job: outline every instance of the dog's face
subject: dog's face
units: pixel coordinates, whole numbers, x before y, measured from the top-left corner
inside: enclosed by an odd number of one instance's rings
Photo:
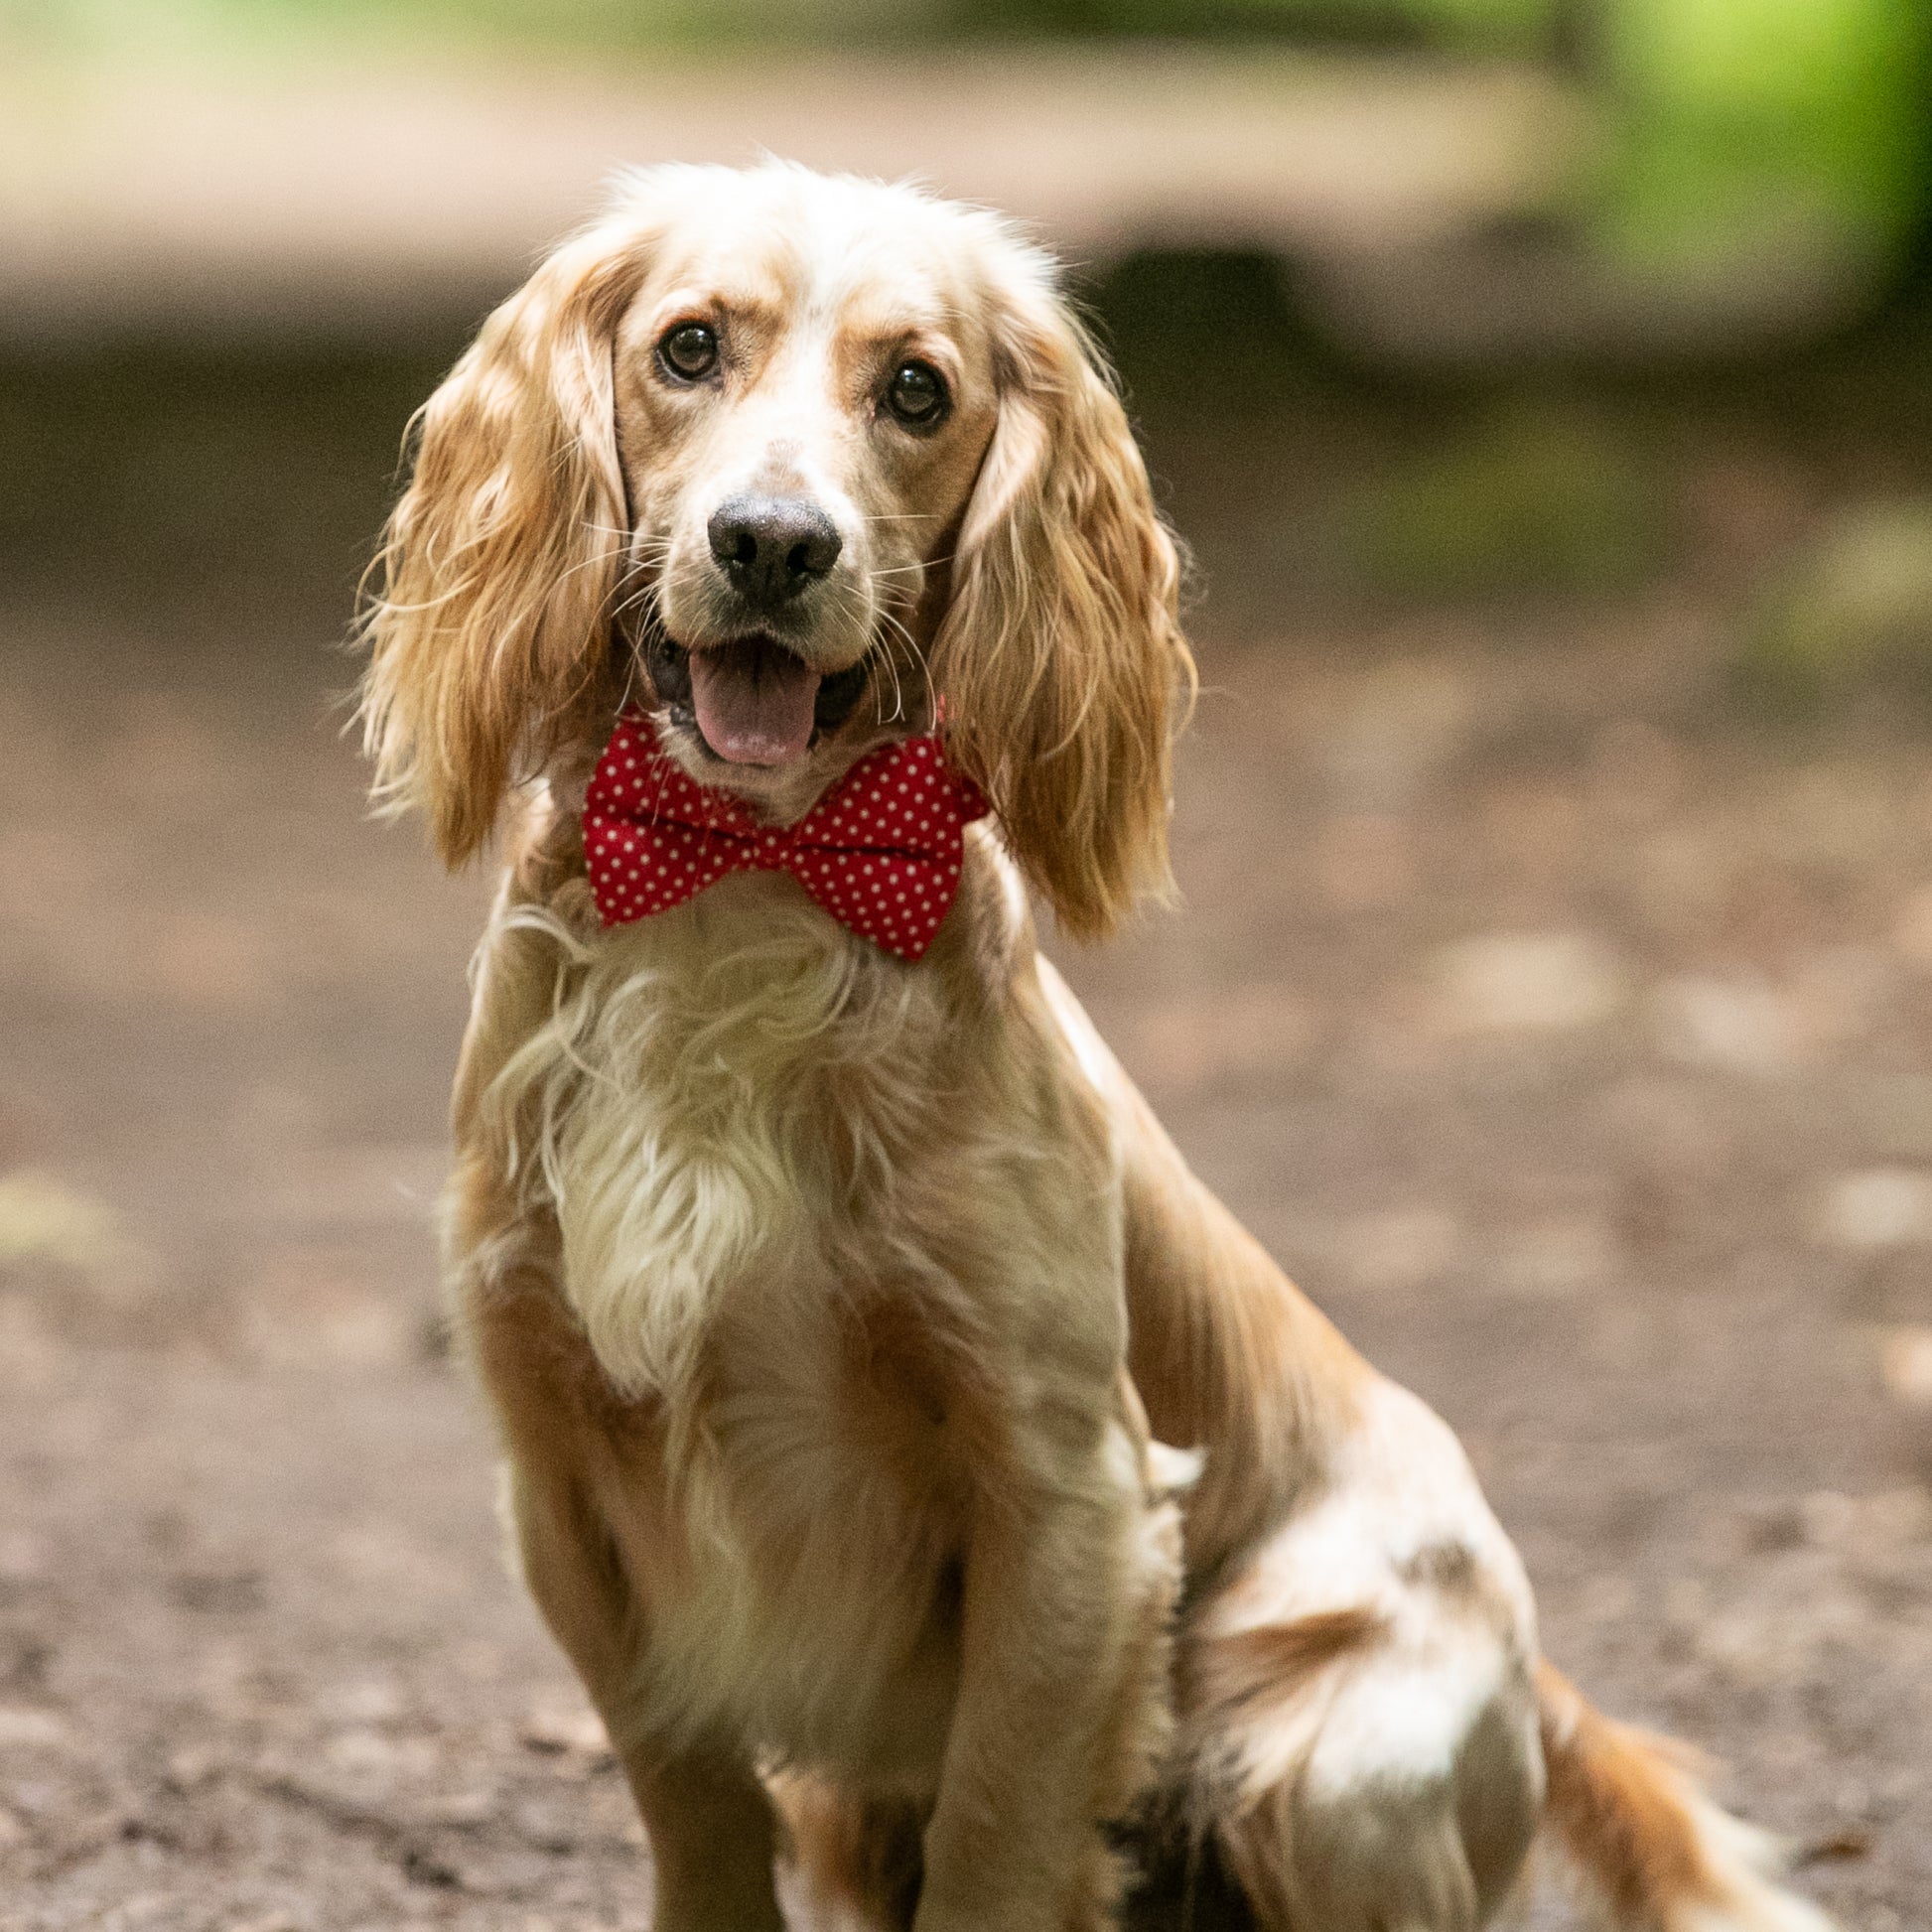
[[[1164,883],[1169,746],[1174,695],[1192,669],[1175,618],[1176,561],[1120,405],[1043,258],[991,215],[897,189],[774,165],[745,172],[672,167],[636,177],[607,220],[560,248],[495,316],[424,410],[415,473],[388,530],[383,589],[371,612],[363,714],[382,792],[429,808],[446,858],[460,863],[486,841],[510,784],[595,755],[621,703],[649,701],[685,769],[779,816],[794,816],[871,741],[943,723],[952,759],[984,788],[1021,869],[1075,932],[1105,931],[1141,889]]]
[[[663,714],[670,750],[699,778],[794,808],[852,749],[885,731],[927,728],[933,711],[927,659],[944,609],[951,549],[999,415],[993,308],[986,298],[984,264],[917,202],[820,184],[772,170],[674,224],[659,243],[615,338],[614,401],[629,522],[622,610]]]

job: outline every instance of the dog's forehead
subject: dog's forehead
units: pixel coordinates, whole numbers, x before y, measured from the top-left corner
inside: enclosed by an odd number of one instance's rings
[[[804,176],[767,184],[755,175],[737,178],[741,192],[706,197],[671,225],[656,253],[650,280],[659,296],[679,295],[795,324],[805,320],[869,335],[917,330],[957,334],[983,307],[975,297],[990,275],[987,240],[959,210],[898,190]]]

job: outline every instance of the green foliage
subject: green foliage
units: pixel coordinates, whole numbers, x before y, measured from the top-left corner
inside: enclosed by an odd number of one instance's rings
[[[954,0],[948,18],[957,30],[972,37],[991,34],[1240,38],[1353,38],[1366,41],[1431,40],[1457,47],[1534,50],[1546,44],[1555,12],[1554,0]]]
[[[401,39],[457,47],[505,43],[624,51],[719,44],[891,45],[907,40],[1060,37],[1360,38],[1435,37],[1451,44],[1491,48],[1540,46],[1554,13],[1554,0],[0,0],[0,36],[93,50],[174,45],[186,49],[295,41]]]
[[[1813,539],[1759,603],[1746,627],[1739,668],[1752,692],[1784,710],[1805,708],[1873,680],[1932,696],[1932,499],[1903,499],[1863,504],[1838,515]]]
[[[1535,51],[1546,48],[1555,32],[1560,7],[1551,0],[1411,0],[1411,11],[1432,32],[1449,44]]]
[[[1662,562],[1669,536],[1660,483],[1638,450],[1598,421],[1565,408],[1517,402],[1476,428],[1419,456],[1409,466],[1358,495],[1343,511],[1343,541],[1364,581],[1378,590],[1406,597],[1481,597],[1523,592],[1594,595],[1628,588],[1649,576]]]
[[[523,47],[628,55],[747,44],[788,46],[884,43],[907,31],[928,37],[943,32],[952,0],[0,0],[0,40],[92,54],[155,50],[200,57],[211,52],[320,47],[352,55],[404,43],[454,52]]]
[[[1824,223],[1864,249],[1895,242],[1923,208],[1927,139],[1927,55],[1932,43],[1932,7],[1927,0],[1615,0],[1603,14],[1605,64],[1623,120],[1626,158],[1612,189],[1607,231],[1633,248],[1655,252],[1706,248],[1778,222],[1793,230]]]

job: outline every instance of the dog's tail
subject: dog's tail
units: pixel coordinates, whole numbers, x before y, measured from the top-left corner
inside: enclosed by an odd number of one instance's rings
[[[1612,1722],[1594,1709],[1548,1663],[1539,1666],[1537,1685],[1542,1741],[1548,1776],[1547,1826],[1608,1909],[1619,1932],[1835,1932],[1823,1911],[1774,1882],[1782,1862],[1771,1839],[1722,1812],[1704,1793],[1689,1753],[1669,1741]]]

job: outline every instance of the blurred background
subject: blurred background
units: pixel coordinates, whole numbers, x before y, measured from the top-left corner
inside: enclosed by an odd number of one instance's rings
[[[1923,1926],[1932,1893],[1932,0],[0,0],[0,1926],[197,1932],[606,1932],[649,1923],[637,1829],[595,1725],[496,1556],[486,1433],[439,1323],[429,1224],[483,879],[442,880],[413,829],[371,826],[342,709],[352,590],[393,491],[403,424],[485,313],[623,162],[778,154],[927,182],[1010,208],[1059,251],[1119,362],[1168,508],[1193,548],[1204,696],[1183,757],[1175,843],[1186,904],[1102,953],[1053,948],[1193,1161],[1353,1337],[1458,1427],[1541,1590],[1548,1648],[1602,1701],[1717,1751],[1734,1801],[1791,1836],[1803,1884],[1863,1932]]]

